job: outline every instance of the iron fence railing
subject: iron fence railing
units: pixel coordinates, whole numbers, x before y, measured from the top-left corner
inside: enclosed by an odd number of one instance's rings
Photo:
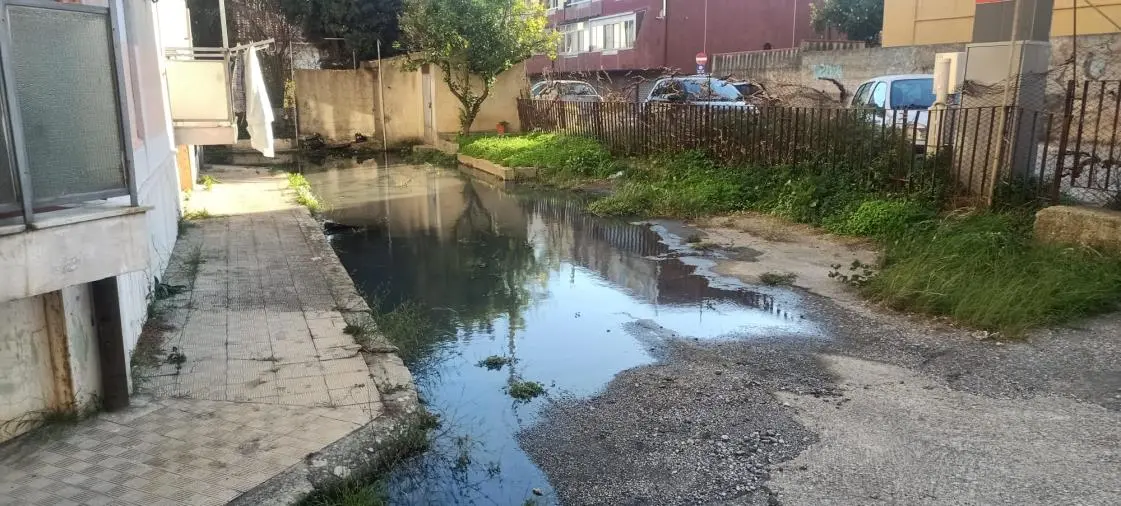
[[[0,225],[34,223],[36,212],[82,202],[129,195],[136,206],[135,180],[132,176],[131,126],[126,111],[126,98],[120,85],[125,82],[122,65],[118,2],[110,1],[107,7],[36,0],[0,0],[0,112],[0,163]]]
[[[518,107],[523,129],[557,132],[594,138],[619,156],[644,156],[701,149],[727,165],[796,166],[827,173],[838,171],[866,173],[870,182],[904,191],[936,187],[951,190],[956,197],[991,199],[1001,183],[1018,181],[1018,188],[1047,196],[1055,169],[1046,162],[1056,149],[1049,139],[1055,122],[1049,113],[1009,107],[957,108],[937,110],[885,111],[854,109],[775,106],[707,105],[672,103],[572,102],[520,99]]]

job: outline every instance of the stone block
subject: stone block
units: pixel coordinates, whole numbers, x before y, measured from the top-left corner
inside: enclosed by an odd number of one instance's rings
[[[1097,250],[1121,253],[1121,212],[1097,208],[1066,206],[1053,206],[1041,210],[1037,213],[1034,228],[1034,235],[1037,240],[1045,243],[1088,246]]]

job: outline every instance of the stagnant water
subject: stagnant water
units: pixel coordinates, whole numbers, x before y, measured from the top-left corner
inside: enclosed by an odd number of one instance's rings
[[[329,210],[328,219],[362,228],[330,235],[334,247],[360,289],[384,312],[407,302],[417,303],[433,329],[431,336],[403,351],[423,399],[443,419],[432,450],[397,469],[388,481],[393,504],[555,504],[551,483],[520,448],[515,434],[537,420],[541,406],[550,399],[593,395],[622,370],[655,361],[660,335],[685,339],[752,338],[777,331],[813,334],[812,324],[796,314],[797,294],[748,286],[696,273],[709,262],[701,257],[680,258],[685,250],[647,226],[596,218],[583,213],[579,202],[565,195],[515,191],[452,170],[404,165],[381,167],[373,160],[359,163],[345,161],[309,170],[308,179]],[[546,395],[527,402],[513,399],[507,392],[508,383],[516,378],[545,384]],[[495,354],[515,361],[497,371],[481,367],[478,362]],[[636,327],[658,332],[635,332]]]

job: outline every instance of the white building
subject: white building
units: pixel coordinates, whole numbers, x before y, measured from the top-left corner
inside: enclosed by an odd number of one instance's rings
[[[97,402],[110,410],[128,404],[130,356],[140,335],[154,282],[165,271],[177,236],[180,188],[190,188],[196,175],[193,148],[178,149],[169,98],[166,47],[191,45],[185,0],[88,0],[61,2],[46,0],[0,0],[0,77],[0,124],[0,352],[0,442],[34,427],[34,420],[51,411],[81,408]],[[208,124],[224,136],[223,144],[231,143],[229,124]]]

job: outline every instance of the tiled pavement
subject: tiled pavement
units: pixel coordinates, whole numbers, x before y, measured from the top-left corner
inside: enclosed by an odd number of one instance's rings
[[[150,326],[163,341],[159,367],[138,374],[139,392],[129,410],[101,415],[72,427],[32,435],[0,449],[0,505],[55,504],[211,505],[224,503],[299,462],[306,455],[342,437],[382,413],[380,390],[411,384],[411,378],[395,356],[375,367],[373,376],[353,339],[343,332],[345,322],[339,308],[363,304],[313,219],[303,209],[293,208],[282,194],[283,178],[243,175],[193,198],[191,205],[229,216],[200,221],[178,242],[165,282],[191,288],[159,303],[162,324]],[[166,359],[174,348],[186,358],[180,365]]]

